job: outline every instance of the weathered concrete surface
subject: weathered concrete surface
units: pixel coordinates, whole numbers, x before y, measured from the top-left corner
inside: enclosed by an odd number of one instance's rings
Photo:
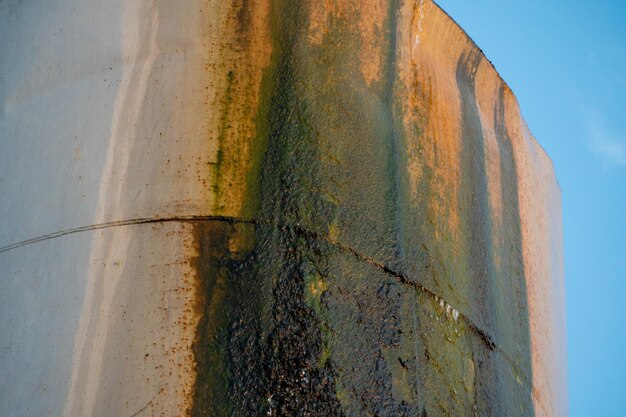
[[[0,401],[3,415],[45,416],[72,415],[130,415],[145,407],[155,415],[176,415],[187,406],[191,388],[192,358],[190,353],[197,323],[189,318],[194,305],[194,283],[188,255],[193,242],[189,240],[189,225],[176,223],[153,223],[78,233],[11,250],[2,254],[3,291],[0,296],[2,340],[2,387]],[[160,245],[145,245],[157,240]]]
[[[219,54],[228,6],[190,2],[113,1],[109,2],[56,1],[40,5],[31,2],[3,1],[0,5],[0,74],[1,132],[0,195],[0,270],[2,274],[0,396],[0,415],[43,416],[129,416],[142,410],[153,415],[182,415],[190,407],[195,377],[192,347],[197,325],[195,272],[190,265],[195,255],[192,223],[178,221],[213,212],[212,168],[217,162],[216,137],[210,132],[224,82],[211,67],[222,61]]]
[[[447,416],[566,416],[563,278],[561,244],[560,193],[550,161],[526,127],[513,94],[467,35],[431,1],[349,1],[291,2],[280,0],[217,2],[205,0],[100,2],[59,0],[45,7],[14,1],[0,2],[0,135],[0,213],[1,318],[0,414],[31,416],[186,415]]]

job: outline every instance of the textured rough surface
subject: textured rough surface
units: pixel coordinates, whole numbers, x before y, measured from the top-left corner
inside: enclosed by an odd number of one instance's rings
[[[433,1],[366,1],[209,0],[100,2],[59,0],[49,9],[11,0],[0,3],[1,196],[0,249],[0,378],[0,415],[131,416],[567,416],[560,194],[551,163],[527,129],[513,94],[469,37]]]

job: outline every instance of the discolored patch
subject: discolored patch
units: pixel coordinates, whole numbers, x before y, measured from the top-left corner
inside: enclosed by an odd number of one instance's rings
[[[358,7],[351,1],[297,3],[275,0],[268,14],[272,53],[257,97],[252,162],[241,165],[247,188],[230,194],[249,220],[233,216],[196,225],[202,318],[195,349],[198,372],[193,415],[412,416],[417,415],[534,416],[529,328],[518,196],[518,175],[512,142],[505,122],[504,85],[475,45],[430,0],[416,3],[366,1]],[[242,93],[237,90],[237,68],[226,74],[223,132],[229,131],[233,117],[250,117],[249,113],[230,112]],[[243,9],[237,14],[238,30],[244,34],[252,16]],[[219,134],[225,149],[238,138],[232,131]]]

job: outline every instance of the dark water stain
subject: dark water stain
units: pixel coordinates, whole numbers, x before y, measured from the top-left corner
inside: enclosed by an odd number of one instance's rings
[[[321,225],[330,217],[325,213],[324,202],[317,197],[313,181],[316,177],[316,161],[320,159],[316,152],[315,137],[309,126],[306,103],[297,94],[294,51],[302,18],[298,4],[284,3],[280,9],[274,10],[280,54],[276,59],[274,90],[270,97],[268,112],[267,147],[261,173],[261,201],[255,233],[255,248],[241,259],[235,259],[224,244],[229,238],[229,230],[203,230],[198,233],[210,241],[200,257],[205,293],[215,294],[216,282],[225,282],[226,289],[220,309],[214,309],[225,321],[212,324],[217,318],[204,313],[200,328],[208,329],[199,334],[195,349],[199,372],[206,381],[197,382],[193,415],[218,414],[240,416],[260,415],[281,416],[342,416],[335,393],[333,365],[331,360],[321,361],[323,350],[322,324],[312,306],[305,300],[305,284],[313,276],[322,275],[324,246],[296,226],[305,221]],[[217,389],[210,385],[216,382]],[[209,362],[205,367],[201,361]]]
[[[508,244],[501,247],[493,242],[494,227],[492,223],[481,120],[475,97],[474,74],[482,55],[475,53],[464,56],[456,70],[462,101],[462,182],[459,200],[470,265],[467,280],[475,312],[452,319],[451,307],[420,283],[429,281],[420,275],[436,274],[443,284],[453,285],[438,252],[428,252],[441,244],[423,223],[433,220],[409,209],[405,133],[401,128],[402,110],[396,99],[403,91],[396,76],[397,1],[390,2],[384,38],[382,79],[368,87],[355,64],[360,37],[344,19],[330,16],[327,33],[319,46],[307,42],[307,9],[304,2],[275,1],[271,9],[273,54],[263,82],[254,155],[262,155],[248,180],[255,200],[254,222],[218,221],[196,224],[201,319],[194,348],[197,373],[192,416],[298,416],[533,415],[518,411],[532,401],[509,386],[503,369],[511,364],[501,358],[499,334],[514,335],[522,346],[520,353],[529,360],[528,322],[523,319],[501,322],[498,302],[504,295],[498,280],[514,279],[524,289],[518,202],[511,200],[503,214]],[[517,199],[517,175],[506,130],[501,97],[494,122],[501,144],[502,194]],[[431,177],[422,182],[422,202],[429,198]],[[526,300],[521,300],[517,311],[527,315]],[[241,14],[241,26],[249,19]]]
[[[387,56],[384,62],[383,99],[386,109],[385,116],[387,120],[385,124],[389,127],[386,142],[390,144],[388,167],[391,182],[391,186],[386,200],[393,202],[392,212],[390,218],[393,226],[395,254],[388,265],[394,270],[403,272],[405,256],[403,249],[404,240],[402,219],[404,218],[403,211],[407,209],[406,198],[403,192],[407,189],[406,180],[406,170],[402,168],[407,166],[406,159],[401,150],[405,148],[404,137],[402,136],[401,121],[402,114],[399,110],[399,106],[395,101],[396,93],[395,88],[397,81],[397,72],[396,65],[398,49],[397,45],[398,29],[397,24],[399,9],[398,0],[388,1],[387,34]]]
[[[300,4],[287,2],[282,4],[278,20],[280,30],[275,41],[280,44],[281,55],[278,59],[276,73],[277,78],[269,109],[269,138],[261,179],[261,205],[259,214],[262,224],[259,228],[258,262],[259,280],[271,280],[272,293],[271,304],[271,318],[268,324],[265,347],[264,370],[268,386],[268,415],[285,416],[343,416],[336,395],[332,360],[322,361],[324,342],[322,332],[322,322],[312,306],[306,301],[305,286],[311,280],[323,280],[327,251],[324,242],[303,231],[300,224],[313,224],[323,230],[327,228],[331,213],[329,205],[320,195],[315,182],[318,177],[319,161],[316,132],[312,127],[309,105],[302,97],[302,86],[299,77],[298,46],[307,20]]]
[[[526,416],[534,415],[532,392],[532,368],[529,314],[526,274],[523,261],[523,249],[520,207],[518,188],[518,171],[513,151],[513,143],[506,126],[505,95],[509,87],[501,83],[494,109],[494,126],[499,145],[499,152],[502,205],[502,230],[496,232],[503,238],[503,245],[499,246],[496,255],[500,262],[496,272],[499,279],[499,290],[497,296],[502,305],[498,307],[497,312],[507,317],[506,323],[499,327],[500,338],[509,341],[506,347],[512,357],[508,362],[520,376],[524,383],[519,395],[517,411],[523,410],[522,414]],[[514,416],[514,411],[510,409],[509,414]]]
[[[457,65],[457,84],[460,90],[461,104],[462,147],[461,152],[461,180],[459,197],[459,203],[461,214],[465,228],[470,266],[469,272],[470,295],[474,300],[472,313],[480,326],[490,334],[497,334],[497,324],[495,314],[495,270],[493,252],[493,227],[490,216],[489,191],[487,181],[485,142],[481,120],[475,94],[475,75],[482,58],[478,52],[474,51],[461,56]],[[493,416],[506,415],[506,404],[493,395],[494,388],[501,384],[497,367],[490,357],[478,354],[474,391],[476,396],[476,403],[481,414]]]
[[[520,389],[509,371],[521,368],[530,371],[530,342],[525,278],[522,261],[520,219],[517,189],[517,174],[514,161],[511,140],[506,131],[502,88],[496,104],[494,126],[499,146],[500,172],[502,203],[502,230],[496,228],[491,217],[492,209],[489,199],[489,191],[484,135],[476,95],[475,75],[482,58],[478,51],[463,55],[457,65],[457,83],[460,89],[462,130],[460,205],[464,223],[467,228],[467,245],[469,249],[471,293],[475,301],[473,315],[479,327],[485,330],[505,350],[489,353],[474,349],[474,359],[477,364],[475,386],[477,410],[482,415],[533,415],[531,393],[531,375],[525,378],[526,385]],[[507,351],[512,346],[516,346],[515,358],[511,359]],[[497,236],[501,239],[496,243],[493,236]]]
[[[464,223],[471,262],[469,273],[472,287],[471,291],[476,300],[474,306],[479,310],[475,312],[478,323],[490,334],[494,334],[496,329],[495,319],[492,313],[496,310],[493,291],[495,278],[493,248],[493,229],[489,196],[485,150],[485,142],[479,109],[475,97],[475,74],[483,57],[476,51],[462,56],[457,65],[457,83],[460,91],[461,103],[461,143],[461,180],[459,200]]]
[[[261,350],[259,346],[261,289],[253,273],[255,232],[253,224],[222,221],[197,222],[194,227],[198,256],[195,264],[199,276],[198,301],[200,320],[193,349],[196,363],[196,380],[191,416],[220,416],[243,415],[242,408],[254,414],[263,406],[259,402],[265,392],[266,384],[257,362],[251,361],[252,357],[260,357]],[[232,250],[231,243],[233,239],[240,241],[238,250]],[[245,374],[245,381],[238,378]],[[234,401],[241,397],[244,401]]]
[[[238,4],[234,7],[237,7],[237,11],[236,15],[237,19],[237,32],[243,34],[247,34],[251,26],[252,16],[251,17],[252,10],[250,4],[250,0],[238,0]]]

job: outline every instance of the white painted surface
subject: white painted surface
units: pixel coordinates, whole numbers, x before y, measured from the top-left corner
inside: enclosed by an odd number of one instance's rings
[[[193,382],[191,352],[195,324],[193,311],[194,279],[189,257],[193,243],[190,225],[173,222],[114,227],[90,232],[82,232],[40,242],[0,254],[0,267],[3,273],[0,297],[0,333],[3,337],[0,355],[0,415],[41,416],[84,416],[131,415],[148,404],[154,415],[174,416],[188,408],[187,398]],[[157,240],[160,245],[146,245]]]
[[[207,39],[198,9],[202,2],[56,0],[48,2],[26,2],[10,0],[0,2],[0,336],[0,416],[129,416],[141,410],[149,415],[182,416],[189,407],[189,392],[194,381],[191,348],[195,328],[193,258],[193,234],[189,223],[171,222],[118,226],[109,223],[207,214],[209,192],[206,186],[210,156],[202,119],[196,115],[204,106],[205,50],[198,46]],[[89,230],[93,225],[111,224],[97,230]],[[30,238],[38,241],[15,247]]]
[[[0,3],[0,106],[0,125],[2,162],[0,166],[0,195],[11,197],[0,199],[0,248],[21,241],[68,229],[104,222],[143,218],[206,214],[209,207],[208,162],[215,157],[207,145],[207,131],[199,114],[206,112],[206,52],[200,46],[207,36],[197,9],[203,1],[192,0],[171,5],[166,2],[56,0],[49,5],[39,6],[30,2],[9,1]]]

